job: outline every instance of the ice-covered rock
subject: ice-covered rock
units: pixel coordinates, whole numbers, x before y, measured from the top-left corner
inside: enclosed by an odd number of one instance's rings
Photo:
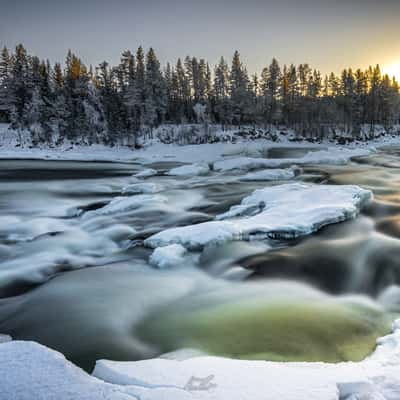
[[[168,175],[175,176],[193,176],[206,175],[210,170],[209,165],[206,163],[196,163],[189,165],[185,165],[171,169],[168,173]]]
[[[233,240],[244,240],[274,238],[293,238],[312,233],[326,225],[347,220],[355,217],[363,206],[372,199],[372,193],[357,186],[347,185],[340,186],[326,185],[316,185],[300,183],[293,183],[257,190],[249,196],[243,199],[240,205],[234,206],[227,212],[216,217],[215,221],[168,229],[152,236],[145,241],[145,245],[153,248],[175,244],[180,244],[189,249],[200,249],[207,245]]]
[[[152,254],[150,258],[150,263],[154,266],[161,269],[175,267],[183,264],[185,255],[187,251],[182,245],[178,244],[173,244],[168,246],[156,248]]]
[[[123,188],[122,193],[125,194],[148,194],[157,193],[163,190],[163,186],[159,184],[155,183],[150,182],[146,183],[137,183],[129,185]]]
[[[295,178],[299,174],[300,170],[293,168],[288,169],[266,169],[254,172],[250,172],[240,177],[240,180],[245,181],[264,181],[285,180],[289,180]]]
[[[154,176],[158,174],[157,170],[151,168],[147,168],[133,175],[134,177],[139,178],[145,178]]]

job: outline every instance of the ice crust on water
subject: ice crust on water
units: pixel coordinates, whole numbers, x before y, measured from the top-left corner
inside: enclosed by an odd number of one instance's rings
[[[168,173],[168,175],[175,176],[194,176],[205,175],[209,173],[210,169],[208,164],[206,163],[197,163],[189,165],[185,165],[171,169]]]
[[[285,167],[293,165],[322,164],[330,164],[339,165],[348,163],[352,157],[363,156],[370,154],[372,150],[365,149],[331,148],[333,149],[325,150],[311,151],[302,157],[298,158],[283,158],[271,159],[247,157],[238,157],[221,160],[214,162],[213,167],[214,171],[225,172],[235,170],[247,171],[264,168],[276,168]]]
[[[393,323],[393,333],[379,340],[376,351],[364,361],[333,364],[325,363],[285,363],[262,361],[248,361],[206,356],[192,350],[189,354],[162,358],[131,362],[122,362],[103,360],[98,360],[92,377],[65,359],[60,353],[33,342],[14,341],[0,344],[0,400],[30,400],[35,399],[58,400],[126,400],[130,399],[151,400],[163,400],[167,399],[182,400],[194,399],[205,400],[229,400],[233,399],[254,400],[265,398],[272,400],[398,400],[400,391],[400,321]]]
[[[123,188],[122,193],[125,194],[148,194],[157,193],[163,190],[163,186],[159,184],[155,183],[150,182],[146,183],[137,183],[129,185]]]
[[[284,180],[288,180],[292,179],[296,177],[300,171],[299,169],[291,168],[289,169],[265,169],[258,171],[254,172],[250,172],[240,177],[240,180],[245,181],[265,181]]]
[[[144,205],[159,204],[165,203],[168,201],[167,197],[161,195],[143,194],[144,195],[128,196],[126,197],[122,196],[116,197],[110,201],[107,205],[96,210],[90,211],[83,214],[83,218],[93,217],[91,216],[109,215],[127,212],[138,208]]]
[[[133,175],[134,177],[139,178],[145,178],[154,176],[158,174],[157,170],[151,168],[147,168]]]
[[[216,220],[198,224],[164,230],[146,239],[145,245],[154,248],[175,244],[180,244],[188,249],[197,250],[207,245],[233,240],[245,240],[269,238],[293,238],[312,233],[326,225],[343,221],[356,217],[362,207],[372,199],[372,192],[353,185],[340,186],[293,183],[258,190],[243,199],[240,205],[234,206],[227,212],[217,216]]]
[[[150,263],[158,268],[162,269],[166,268],[170,268],[182,265],[184,261],[184,257],[187,251],[184,247],[178,244],[174,244],[164,247],[156,248],[150,257]]]

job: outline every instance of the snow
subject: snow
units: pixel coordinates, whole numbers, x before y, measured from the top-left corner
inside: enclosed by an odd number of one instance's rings
[[[157,170],[151,168],[147,168],[133,175],[134,177],[139,178],[145,178],[154,176],[158,174]]]
[[[92,377],[69,362],[60,353],[33,342],[14,341],[0,344],[0,400],[28,400],[35,399],[58,400],[126,400],[130,399],[151,400],[163,400],[167,399],[182,400],[192,399],[205,400],[229,400],[233,399],[250,400],[265,398],[272,400],[337,400],[341,399],[356,400],[398,400],[400,391],[400,321],[393,323],[393,333],[378,340],[377,349],[371,356],[360,362],[345,362],[336,364],[322,363],[286,363],[262,361],[248,361],[206,356],[193,350],[176,351],[176,356],[169,356],[140,361],[125,362],[98,360]]]
[[[150,182],[148,183],[138,183],[129,185],[123,188],[122,193],[125,194],[148,194],[157,193],[163,190],[163,186],[159,184]]]
[[[208,164],[204,163],[195,163],[197,164],[186,165],[179,167],[174,168],[169,171],[167,175],[176,176],[199,176],[208,174],[210,170]]]
[[[357,186],[349,185],[336,186],[330,185],[316,185],[300,183],[291,183],[257,190],[249,196],[243,199],[240,205],[234,206],[227,212],[216,217],[216,220],[187,226],[168,229],[160,232],[145,240],[145,245],[153,248],[165,246],[172,244],[180,244],[188,249],[197,250],[209,245],[232,240],[250,240],[254,238],[261,239],[270,237],[275,238],[292,238],[313,233],[326,225],[343,221],[356,217],[362,207],[372,199],[372,193]]]
[[[155,249],[150,258],[150,263],[155,266],[161,269],[175,267],[183,264],[185,255],[187,251],[184,247],[178,244],[173,244],[168,246],[157,248]]]
[[[245,181],[264,181],[285,180],[289,180],[295,178],[299,174],[300,170],[292,168],[290,169],[266,169],[254,172],[248,173],[241,177],[240,176],[240,180]]]
[[[1,361],[0,370],[0,400],[31,400],[35,399],[58,400],[93,400],[104,399],[121,400],[136,399],[135,396],[127,394],[123,388],[105,383],[89,375],[68,361],[59,353],[33,342],[14,341],[0,345],[0,357]]]

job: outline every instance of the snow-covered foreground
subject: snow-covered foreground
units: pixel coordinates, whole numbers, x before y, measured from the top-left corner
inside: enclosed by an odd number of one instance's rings
[[[126,400],[130,399],[151,400],[175,400],[198,399],[229,400],[233,399],[250,400],[264,399],[275,400],[398,400],[400,391],[400,320],[393,324],[393,333],[378,340],[378,345],[374,354],[361,362],[355,363],[348,362],[336,364],[318,363],[281,363],[261,361],[246,361],[196,355],[196,352],[178,352],[175,359],[172,354],[167,357],[134,362],[98,361],[92,377],[65,359],[60,353],[33,342],[14,341],[0,344],[0,400],[30,400],[35,399],[58,400]]]
[[[325,225],[340,222],[355,217],[363,206],[372,199],[372,192],[351,185],[345,186],[312,185],[300,183],[294,183],[257,190],[251,195],[243,199],[240,205],[234,206],[227,212],[217,216],[215,221],[168,229],[152,236],[145,241],[146,246],[154,248],[175,244],[180,244],[188,249],[197,250],[203,248],[207,245],[220,243],[233,240],[248,240],[266,238],[292,238],[309,234],[315,232]]]

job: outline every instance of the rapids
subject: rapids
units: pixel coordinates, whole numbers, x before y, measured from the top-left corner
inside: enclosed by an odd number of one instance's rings
[[[160,269],[150,261],[152,250],[143,245],[146,239],[162,230],[210,221],[258,189],[288,182],[286,176],[284,181],[241,180],[244,172],[211,170],[205,175],[168,175],[169,170],[183,165],[175,162],[161,162],[148,165],[111,163],[14,160],[0,161],[0,333],[11,335],[14,339],[34,340],[61,352],[72,361],[90,371],[96,359],[138,360],[189,347],[212,354],[247,359],[331,361],[360,360],[374,349],[376,338],[388,332],[390,324],[400,310],[400,149],[386,148],[370,156],[355,158],[347,165],[304,165],[289,181],[320,184],[357,185],[373,192],[374,199],[356,219],[327,226],[311,235],[294,239],[268,239],[228,242],[187,253],[178,266]],[[263,155],[274,159],[302,156],[305,149],[279,149]]]

